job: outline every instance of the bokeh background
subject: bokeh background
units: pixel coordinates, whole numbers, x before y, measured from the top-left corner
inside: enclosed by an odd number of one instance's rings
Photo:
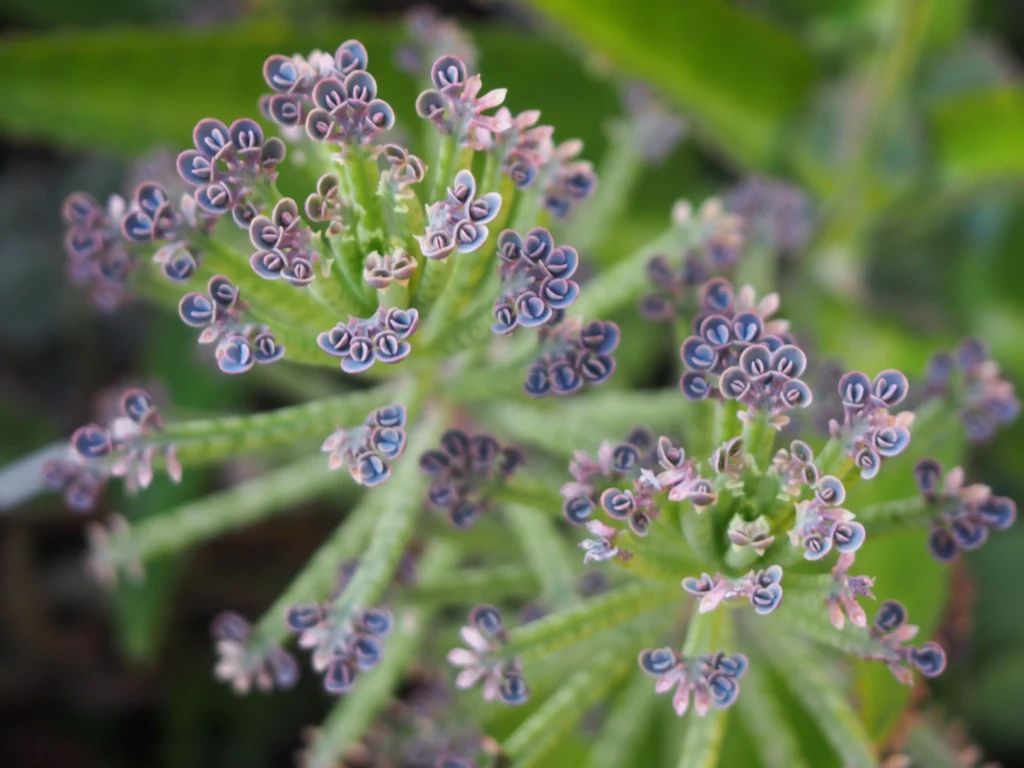
[[[227,605],[256,616],[287,582],[336,520],[338,501],[311,504],[148,569],[145,586],[119,589],[112,600],[82,576],[82,519],[67,514],[57,497],[34,494],[32,452],[50,447],[87,420],[108,389],[139,381],[171,393],[178,415],[274,406],[333,387],[332,377],[269,374],[230,381],[199,359],[191,331],[169,315],[137,305],[103,316],[65,281],[58,206],[71,190],[123,194],[144,177],[173,174],[173,159],[201,117],[254,115],[262,61],[269,53],[332,49],[344,38],[364,40],[382,90],[407,120],[417,85],[399,73],[393,55],[408,38],[401,0],[6,0],[0,4],[0,464],[7,465],[0,477],[0,764],[6,767],[158,766],[173,768],[288,766],[302,726],[320,720],[329,703],[312,682],[282,697],[236,699],[211,681],[210,617]],[[562,139],[579,135],[595,160],[609,143],[608,122],[621,111],[621,73],[645,80],[688,121],[687,137],[664,163],[647,170],[630,200],[628,221],[587,255],[596,263],[610,263],[664,225],[672,200],[715,194],[753,173],[782,179],[803,189],[814,204],[814,236],[805,251],[784,265],[805,323],[811,317],[819,344],[870,370],[895,365],[920,374],[930,353],[969,333],[984,336],[1012,379],[1024,383],[1024,82],[1024,3],[1017,0],[733,0],[538,0],[530,4],[443,2],[434,5],[474,31],[487,86],[507,86],[513,111],[538,106]],[[954,662],[931,701],[1005,766],[1024,761],[1024,526],[995,538],[954,569],[944,633]],[[281,455],[188,474],[180,487],[161,481],[137,499],[107,493],[106,506],[142,517],[257,473]],[[970,471],[1001,493],[1024,501],[1024,424],[970,454]],[[620,352],[620,376],[641,384],[657,383],[670,370],[667,341],[649,333],[649,342]]]

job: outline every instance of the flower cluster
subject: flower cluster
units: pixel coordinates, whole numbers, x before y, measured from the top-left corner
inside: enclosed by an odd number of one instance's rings
[[[590,518],[599,506],[614,521],[624,521],[635,536],[647,536],[652,520],[660,515],[658,496],[664,493],[670,502],[689,500],[698,511],[715,501],[716,496],[711,482],[700,476],[696,461],[687,458],[684,451],[663,436],[658,439],[655,452],[650,450],[654,438],[646,429],[638,428],[624,442],[614,446],[607,442],[601,444],[596,463],[585,452],[577,452],[569,468],[574,480],[562,486],[563,513],[568,521],[575,525],[584,525],[596,538],[583,540],[580,545],[586,552],[584,562],[607,560],[616,557],[627,559],[631,555],[616,544],[621,530]],[[621,479],[632,478],[632,489],[617,488]]]
[[[332,75],[319,79],[311,91],[312,108],[305,119],[306,134],[314,140],[338,145],[342,150],[369,145],[379,136],[393,127],[395,122],[395,112],[387,102],[377,97],[377,85],[375,80],[364,68],[350,70],[342,77]],[[365,59],[358,64],[365,67]],[[365,49],[360,53],[365,57]]]
[[[612,124],[610,132],[612,139],[618,141],[630,141],[645,160],[653,165],[662,161],[669,155],[685,134],[687,129],[686,123],[677,115],[671,112],[663,102],[659,100],[645,84],[635,81],[627,84],[623,90],[623,101],[629,118]]]
[[[798,346],[784,344],[773,349],[766,343],[756,343],[746,347],[740,355],[738,365],[731,366],[722,373],[718,385],[720,393],[724,398],[738,401],[747,407],[747,412],[741,412],[741,418],[745,418],[748,412],[765,412],[777,430],[789,423],[789,417],[783,414],[790,409],[805,408],[812,402],[813,396],[809,386],[800,378],[806,369],[806,355]],[[714,336],[715,324],[705,323],[707,332]]]
[[[368,53],[360,41],[350,40],[342,43],[332,55],[319,51],[312,52],[308,57],[275,55],[266,60],[263,70],[264,79],[275,93],[263,97],[259,105],[264,115],[286,129],[304,126],[308,136],[316,140],[357,147],[366,144],[394,125],[394,112],[387,103],[377,98],[376,82],[367,71]]]
[[[749,521],[737,514],[731,520],[726,533],[730,541],[731,549],[737,553],[748,549],[761,558],[774,543],[776,538],[771,532],[771,526],[763,515],[759,516],[754,521]]]
[[[987,539],[990,529],[1005,530],[1016,521],[1016,506],[1012,499],[992,495],[990,487],[980,484],[965,485],[963,468],[957,467],[951,470],[944,477],[941,464],[934,459],[926,458],[918,462],[915,468],[915,477],[919,490],[929,507],[934,510],[928,542],[929,549],[935,558],[944,562],[952,561],[960,550],[970,551],[981,547]]]
[[[777,180],[753,176],[746,178],[729,192],[725,201],[728,208],[744,222],[746,239],[762,242],[783,258],[801,251],[810,238],[813,214],[809,198],[799,189],[789,184]]]
[[[387,609],[375,608],[359,610],[352,618],[332,615],[332,602],[320,604],[304,604],[293,606],[288,610],[285,621],[289,629],[297,634],[299,647],[310,651],[311,664],[314,670],[323,674],[323,686],[328,693],[339,695],[348,692],[355,682],[359,673],[372,669],[380,663],[384,656],[382,640],[392,630],[393,618]]]
[[[415,236],[425,258],[443,261],[454,251],[462,254],[474,252],[486,242],[489,233],[487,225],[497,217],[502,201],[498,193],[492,192],[476,197],[476,179],[470,171],[462,170],[456,174],[453,185],[448,189],[446,198],[427,206],[427,229],[425,234]]]
[[[856,626],[863,628],[867,626],[866,613],[856,600],[861,597],[875,598],[871,591],[875,579],[864,575],[850,576],[848,572],[855,560],[855,555],[851,553],[842,553],[832,571],[832,583],[825,600],[833,626],[841,630],[845,624],[844,609],[851,622]]]
[[[255,273],[266,280],[281,279],[294,287],[305,287],[315,279],[314,264],[319,258],[319,253],[311,247],[309,230],[303,226],[295,200],[283,197],[274,207],[270,216],[256,215],[249,224],[249,235],[252,245],[258,249],[251,257],[250,264]]]
[[[682,580],[683,589],[690,594],[701,599],[697,608],[701,614],[714,610],[724,601],[740,598],[748,600],[758,615],[765,615],[774,611],[780,605],[783,595],[781,583],[783,575],[783,568],[776,564],[756,573],[752,571],[745,576],[733,580],[718,573],[713,577],[705,573],[700,578],[688,577]]]
[[[175,210],[165,189],[159,183],[148,181],[137,186],[128,210],[122,218],[121,229],[125,238],[139,245],[152,242],[162,243],[153,256],[154,262],[160,265],[165,276],[174,282],[186,282],[195,274],[201,257],[199,250],[188,242],[188,231],[199,231],[209,235],[216,217],[199,208],[195,199],[186,195],[181,199],[180,212]]]
[[[285,143],[277,137],[265,138],[261,127],[256,121],[246,118],[238,119],[229,126],[214,118],[207,118],[198,122],[193,131],[194,150],[187,150],[178,155],[177,166],[180,177],[188,184],[194,187],[194,198],[199,207],[208,214],[221,216],[229,211],[238,227],[247,228],[256,211],[251,198],[255,184],[273,181],[276,177],[276,167],[285,157]]]
[[[821,560],[834,549],[842,554],[855,553],[864,542],[866,535],[865,527],[854,519],[853,513],[839,506],[845,501],[846,493],[843,483],[835,476],[827,475],[821,477],[814,486],[814,498],[796,503],[796,525],[788,532],[793,546],[800,546],[804,551],[804,558],[811,561]]]
[[[471,527],[491,506],[493,493],[505,483],[523,463],[524,457],[518,449],[512,446],[503,446],[494,438],[487,434],[469,436],[463,430],[451,429],[442,436],[440,449],[425,452],[420,459],[420,467],[432,479],[426,495],[428,504],[434,509],[444,512],[452,526],[462,529]]]
[[[543,328],[541,332],[541,351],[529,366],[523,389],[529,396],[539,398],[550,394],[569,395],[579,391],[585,384],[598,385],[608,380],[614,372],[616,363],[613,354],[618,347],[620,339],[619,327],[614,323],[597,320],[584,324],[574,318],[569,318],[557,325]]]
[[[563,485],[560,492],[564,500],[562,510],[566,519],[575,526],[585,524],[599,507],[603,491],[619,481],[639,474],[640,469],[654,448],[654,436],[645,428],[637,427],[624,440],[616,445],[606,440],[599,446],[595,460],[586,451],[576,451],[569,465],[569,471],[573,479]]]
[[[787,332],[788,321],[769,319],[778,310],[779,300],[777,294],[771,294],[758,301],[752,287],[746,286],[737,293],[727,279],[715,278],[701,288],[699,308],[692,325],[694,334],[683,342],[679,353],[686,370],[680,381],[680,389],[690,400],[702,400],[712,395],[733,399],[747,397],[752,400],[763,397],[766,405],[772,404],[784,408],[788,398],[778,398],[775,389],[785,387],[789,380],[798,380],[806,366],[806,357]],[[805,386],[793,384],[790,389],[803,395]],[[742,354],[752,347],[759,348],[743,361]],[[772,393],[780,402],[773,402]]]
[[[90,195],[80,192],[68,197],[62,208],[62,217],[66,227],[64,246],[68,259],[68,273],[73,283],[88,288],[95,306],[105,310],[113,310],[123,299],[129,274],[134,269],[137,258],[131,241],[122,234],[120,222],[125,212],[125,202],[120,196],[113,196],[105,209]]]
[[[329,453],[328,467],[331,471],[347,466],[354,481],[361,485],[372,487],[382,484],[391,476],[390,462],[400,457],[406,446],[406,410],[401,404],[393,404],[376,410],[368,415],[360,427],[339,427],[325,439],[321,447],[322,452]]]
[[[488,604],[474,607],[469,616],[469,625],[462,628],[460,634],[467,647],[452,649],[446,657],[451,665],[462,668],[456,679],[456,686],[460,689],[470,689],[482,683],[483,696],[486,701],[499,700],[508,705],[521,705],[529,699],[529,690],[523,677],[520,661],[504,658],[499,654],[509,637],[497,608]]]
[[[416,111],[419,116],[430,121],[443,135],[453,137],[459,145],[478,150],[485,150],[491,134],[501,129],[503,124],[494,116],[483,114],[501,105],[506,97],[506,89],[495,89],[481,96],[482,82],[479,74],[469,75],[465,63],[458,56],[447,54],[438,58],[431,67],[430,77],[433,87],[420,93],[416,101]]]
[[[544,180],[543,189],[543,204],[546,210],[559,219],[564,219],[571,215],[578,204],[590,197],[596,189],[597,177],[590,162],[576,159],[583,149],[582,141],[570,140],[555,146],[551,151],[550,156],[538,175]]]
[[[705,303],[697,289],[714,277],[726,274],[735,266],[740,257],[743,241],[740,218],[727,212],[721,202],[712,198],[701,205],[695,215],[690,204],[684,201],[678,204],[673,213],[674,224],[688,234],[686,249],[679,258],[673,258],[660,254],[654,256],[647,262],[646,269],[651,291],[639,299],[639,311],[646,318],[655,321],[670,321],[688,314]]]
[[[318,224],[326,224],[325,233],[330,237],[339,237],[349,230],[348,220],[354,217],[354,201],[343,193],[341,180],[337,174],[329,172],[324,174],[318,179],[315,192],[309,194],[304,203],[304,212],[308,221]]]
[[[265,365],[274,363],[282,359],[285,353],[285,347],[278,343],[274,335],[267,326],[244,321],[248,305],[240,299],[240,291],[228,278],[219,275],[211,278],[207,286],[206,293],[192,292],[182,297],[178,308],[179,316],[189,326],[203,329],[198,340],[200,344],[217,343],[215,354],[219,369],[228,374],[240,374],[248,372],[257,364]]]
[[[880,470],[882,459],[899,455],[908,447],[914,414],[911,410],[892,415],[888,410],[904,401],[908,391],[907,377],[898,370],[885,370],[872,379],[862,372],[849,372],[841,378],[838,387],[844,410],[844,422],[830,421],[830,431],[833,437],[844,440],[847,455],[853,459],[863,479],[872,479]]]
[[[331,329],[317,335],[317,345],[330,356],[341,358],[341,370],[347,373],[354,374],[366,371],[376,362],[387,364],[398,363],[411,353],[412,348],[408,340],[417,329],[419,322],[418,310],[380,307],[370,318],[362,319],[349,316],[348,322],[339,322]]]
[[[676,713],[681,717],[689,710],[692,696],[693,708],[698,716],[704,717],[711,708],[722,709],[728,708],[737,700],[740,689],[738,680],[746,673],[749,665],[747,657],[742,654],[729,655],[719,652],[686,658],[669,647],[643,650],[639,656],[639,665],[644,672],[655,677],[655,692],[661,694],[675,689],[672,701]]]
[[[404,249],[398,249],[393,252],[383,255],[375,251],[368,254],[364,265],[363,278],[367,284],[379,290],[387,290],[393,283],[402,286],[406,286],[418,267],[415,261]]]
[[[899,602],[891,600],[880,604],[870,631],[871,636],[879,641],[885,650],[869,657],[875,660],[883,661],[899,682],[912,685],[913,680],[911,667],[927,677],[935,677],[941,674],[946,665],[946,654],[940,645],[929,641],[920,646],[906,646],[918,633],[919,627],[907,624],[907,613],[905,607]]]
[[[814,453],[808,444],[800,440],[793,440],[788,449],[783,448],[778,451],[773,459],[771,470],[780,480],[782,491],[792,497],[800,496],[804,487],[813,488],[817,485],[819,478],[819,471],[814,461]]]
[[[47,462],[43,469],[43,479],[48,487],[63,491],[67,505],[72,511],[85,512],[92,508],[110,476],[124,478],[127,490],[132,494],[147,488],[153,480],[155,459],[162,459],[169,477],[176,483],[181,480],[182,470],[173,444],[161,444],[156,438],[163,428],[163,420],[149,395],[141,389],[133,388],[124,392],[119,402],[120,414],[105,427],[95,424],[84,425],[72,434],[68,457]]]
[[[503,107],[494,115],[501,128],[484,140],[500,160],[500,168],[515,184],[517,189],[524,190],[534,185],[542,168],[550,159],[554,146],[552,142],[554,127],[547,125],[537,125],[541,113],[536,110],[524,111],[514,116],[507,108]]]
[[[547,229],[538,227],[530,230],[524,237],[511,230],[502,231],[498,239],[498,271],[502,284],[501,291],[494,305],[492,330],[498,334],[509,334],[518,327],[533,328],[548,324],[556,324],[564,318],[564,310],[573,304],[579,295],[579,285],[571,279],[578,267],[579,257],[575,249],[569,246],[555,247],[553,237]]]
[[[985,345],[978,339],[966,339],[960,343],[953,353],[942,352],[933,356],[929,363],[926,379],[927,389],[931,394],[951,397],[959,410],[959,416],[968,438],[975,442],[984,442],[992,438],[999,427],[1011,424],[1020,415],[1021,405],[1012,383],[1002,377],[998,364],[991,358]]]
[[[219,658],[214,673],[217,679],[230,683],[236,694],[243,695],[249,693],[253,688],[266,692],[275,688],[284,689],[291,688],[298,682],[299,667],[293,656],[277,646],[258,648],[253,642],[253,627],[240,615],[230,610],[216,616],[211,629]]]

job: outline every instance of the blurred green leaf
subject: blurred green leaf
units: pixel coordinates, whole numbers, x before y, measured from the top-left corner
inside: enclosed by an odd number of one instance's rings
[[[634,5],[616,0],[532,0],[534,5],[581,37],[590,47],[607,56],[626,73],[647,80],[679,102],[704,136],[730,157],[762,168],[774,165],[788,126],[807,101],[816,73],[815,61],[802,42],[787,32],[722,0],[661,0],[644,3],[642,13]]]
[[[1024,709],[1024,653],[1019,648],[990,660],[977,683],[977,698],[971,703],[970,716],[976,727],[989,738],[1004,744],[1020,743],[1020,714]]]
[[[139,153],[164,143],[187,146],[197,120],[212,115],[225,120],[256,114],[258,97],[268,90],[260,74],[264,58],[273,53],[307,52],[316,48],[332,50],[344,39],[359,38],[370,51],[371,68],[382,94],[406,119],[417,120],[412,106],[418,89],[414,80],[398,70],[393,53],[405,34],[397,25],[323,23],[314,28],[278,22],[203,29],[171,28],[62,33],[7,39],[0,47],[0,64],[9,74],[0,85],[0,95],[7,106],[0,118],[2,130],[58,143],[97,146],[119,153]],[[565,139],[574,134],[599,145],[604,142],[600,115],[609,115],[617,108],[617,98],[607,85],[584,73],[583,66],[566,51],[544,41],[484,30],[478,34],[487,86],[510,86],[509,105],[516,110],[539,106]],[[575,99],[565,100],[563,88],[573,91]],[[560,72],[557,83],[549,76],[552,71]],[[586,103],[585,113],[575,107]]]
[[[936,156],[944,175],[954,182],[994,181],[1024,174],[1024,143],[1020,140],[1024,132],[1024,87],[1007,87],[970,93],[937,106],[932,114]]]

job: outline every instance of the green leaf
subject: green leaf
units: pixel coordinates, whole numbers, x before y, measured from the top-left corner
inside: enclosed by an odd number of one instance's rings
[[[650,725],[651,716],[658,698],[652,693],[651,678],[640,670],[636,670],[628,683],[615,699],[611,710],[602,725],[597,738],[594,742],[588,756],[587,768],[618,768],[629,763],[636,753]]]
[[[693,713],[688,717],[677,768],[713,768],[717,765],[725,734],[728,710],[713,708],[702,718]],[[692,613],[682,654],[687,657],[716,652],[720,650],[731,650],[731,617],[727,611],[718,611],[708,614]]]
[[[573,566],[567,555],[564,540],[555,528],[550,517],[528,506],[511,504],[505,506],[505,517],[518,540],[524,557],[536,575],[542,587],[540,596],[549,609],[559,609],[567,607],[578,600],[575,588],[576,576]]]
[[[613,590],[510,631],[510,641],[505,650],[510,655],[521,655],[524,659],[537,658],[585,640],[655,608],[680,598],[680,589],[677,585],[637,582]]]
[[[866,630],[847,622],[842,630],[836,629],[831,623],[826,606],[823,593],[787,591],[780,607],[767,617],[759,617],[759,622],[779,632],[787,631],[801,633],[819,643],[845,654],[864,655],[881,652],[882,648],[877,640],[872,639]]]
[[[0,83],[0,96],[6,108],[0,116],[0,130],[33,140],[106,149],[119,154],[139,154],[166,145],[181,149],[191,145],[192,129],[198,120],[212,115],[228,121],[257,114],[257,99],[268,90],[260,74],[264,59],[274,53],[306,53],[314,49],[333,50],[343,40],[357,38],[366,45],[379,90],[401,117],[418,126],[414,105],[419,85],[396,67],[394,54],[406,35],[398,25],[342,22],[300,25],[280,20],[231,26],[163,27],[65,32],[5,39],[0,45],[0,67],[9,74]],[[480,48],[485,87],[510,87],[507,103],[513,112],[538,107],[563,138],[579,136],[592,152],[604,146],[603,118],[619,107],[615,91],[586,71],[584,63],[571,52],[549,42],[501,30],[481,29],[475,36]],[[666,193],[676,181],[668,174],[662,186]],[[575,95],[571,101],[564,98],[567,89]]]
[[[300,572],[265,612],[255,627],[253,645],[277,645],[289,634],[284,620],[288,610],[296,604],[322,601],[337,582],[339,564],[360,554],[365,548],[379,516],[378,498],[373,494],[367,493],[315,552]]]
[[[602,441],[620,442],[633,426],[644,425],[657,429],[670,426],[675,412],[684,400],[678,389],[650,391],[622,392],[597,392],[573,399],[568,402],[550,404],[502,402],[490,404],[481,416],[488,424],[519,442],[529,443],[555,454],[568,457],[576,450],[594,451]]]
[[[426,473],[422,472],[416,459],[436,444],[440,438],[443,427],[441,414],[435,411],[427,413],[423,419],[410,430],[405,458],[385,485],[368,493],[379,512],[372,536],[360,558],[359,567],[331,608],[331,618],[340,624],[357,610],[374,605],[392,580],[401,558],[412,536],[417,519],[422,506],[428,480]]]
[[[332,425],[359,425],[370,411],[391,403],[396,395],[395,386],[383,385],[378,388],[349,393],[257,414],[171,423],[156,438],[162,444],[175,444],[180,461],[186,465],[207,463],[245,452],[263,449],[276,445],[291,443],[313,436],[326,436]]]
[[[346,472],[329,472],[324,456],[318,455],[269,471],[241,484],[184,504],[133,525],[125,556],[136,557],[143,561],[188,548],[276,513],[284,512],[303,502],[334,489],[341,491],[336,498],[341,499],[344,492],[354,491],[354,485]]]
[[[582,660],[586,666],[575,673],[520,725],[505,742],[503,750],[517,768],[551,764],[539,761],[567,734],[590,707],[598,703],[627,673],[635,663],[632,651],[636,639],[630,632],[617,632],[615,639],[588,664],[586,659]]]
[[[429,603],[440,603],[466,605],[498,601],[505,598],[527,598],[536,595],[540,589],[540,582],[532,568],[519,565],[505,565],[486,568],[463,569],[444,574],[435,579],[421,579],[420,583],[402,596],[412,604]]]
[[[817,723],[846,764],[852,768],[877,768],[878,763],[871,740],[859,716],[832,675],[823,666],[823,661],[815,654],[793,641],[792,634],[775,632],[758,633],[757,638],[766,651],[760,660],[764,663],[769,660],[787,682],[788,686],[814,717]]]
[[[609,58],[627,74],[648,81],[675,100],[693,120],[702,136],[733,158],[764,169],[775,164],[788,127],[807,101],[816,73],[815,61],[801,42],[785,31],[722,0],[653,0],[645,4],[642,11],[618,0],[592,0],[584,4],[573,0],[532,0],[533,4]]]
[[[1024,133],[1024,88],[1009,86],[980,92],[973,92],[938,105],[931,115],[938,164],[949,180],[957,183],[991,181],[1024,175],[1024,144],[1019,140]]]
[[[752,735],[752,740],[759,752],[763,766],[785,766],[789,768],[810,768],[800,751],[799,744],[785,713],[782,705],[772,688],[772,681],[761,664],[755,663],[750,666],[742,680],[742,690],[736,705],[740,717]]]
[[[405,610],[397,616],[395,633],[386,641],[384,657],[380,665],[359,678],[353,691],[342,697],[316,731],[316,735],[305,752],[302,764],[307,768],[334,768],[349,749],[356,744],[386,706],[412,661],[423,638],[425,628],[430,618],[430,611],[421,608]],[[454,553],[451,549],[433,547],[424,558],[421,567],[422,577],[429,579],[447,571],[454,560]]]

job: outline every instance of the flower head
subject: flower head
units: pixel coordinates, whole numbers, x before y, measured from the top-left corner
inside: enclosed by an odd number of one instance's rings
[[[482,683],[483,696],[486,701],[499,700],[508,705],[521,705],[529,699],[529,690],[523,678],[520,661],[501,658],[499,652],[508,640],[508,634],[502,622],[501,615],[496,607],[482,604],[470,612],[469,625],[462,628],[460,634],[467,647],[450,650],[447,657],[449,663],[461,669],[454,682],[459,689],[470,689]]]
[[[402,455],[406,444],[406,410],[401,404],[395,404],[376,410],[368,415],[360,427],[337,428],[322,444],[321,450],[329,454],[329,469],[334,470],[346,465],[355,483],[370,487],[380,485],[390,477],[390,463]]]
[[[161,444],[160,435],[163,428],[163,421],[152,399],[143,389],[131,388],[121,395],[118,414],[106,427],[91,423],[76,430],[71,437],[68,457],[47,462],[43,469],[43,479],[47,486],[64,492],[69,509],[84,512],[92,508],[110,476],[124,478],[126,489],[133,494],[148,487],[154,476],[154,459],[162,458],[169,477],[175,482],[180,482],[182,470],[174,444]]]
[[[511,333],[518,327],[533,328],[545,325],[555,325],[564,318],[564,310],[573,304],[579,295],[579,285],[571,279],[579,263],[578,253],[570,246],[555,247],[553,237],[546,228],[533,228],[523,237],[511,230],[502,231],[498,239],[498,271],[502,284],[501,292],[494,303],[492,331],[499,334]]]
[[[742,654],[727,655],[721,652],[686,658],[669,648],[646,649],[639,654],[639,665],[644,672],[656,678],[655,692],[660,694],[676,689],[673,698],[673,708],[680,717],[686,714],[692,702],[694,712],[701,717],[705,716],[711,708],[726,709],[736,702],[740,691],[739,680],[747,671],[749,664],[746,656]]]
[[[350,374],[362,373],[370,368],[374,363],[395,364],[406,358],[413,350],[408,340],[419,326],[419,312],[413,308],[407,310],[381,307],[371,317],[364,319],[349,316],[348,322],[340,322],[328,331],[324,331],[317,336],[317,345],[327,354],[341,359],[341,370]]]
[[[442,437],[440,449],[428,451],[419,460],[421,469],[432,478],[427,493],[427,501],[432,508],[444,512],[452,525],[459,529],[471,527],[491,506],[491,497],[516,471],[524,461],[522,453],[514,446],[503,446],[489,434],[469,435],[461,430],[448,430]]]
[[[1016,521],[1016,505],[1012,499],[993,495],[989,487],[981,484],[965,485],[963,468],[958,467],[951,469],[942,480],[942,465],[934,459],[926,458],[919,461],[915,468],[915,477],[919,490],[929,507],[934,510],[928,542],[929,549],[938,560],[947,562],[953,560],[960,550],[969,551],[979,548],[986,542],[990,530],[1006,530]]]
[[[214,620],[211,631],[219,658],[214,673],[217,679],[229,683],[236,694],[241,695],[247,694],[254,688],[264,692],[277,688],[284,689],[293,687],[298,682],[299,670],[295,658],[279,647],[273,646],[262,649],[255,647],[253,628],[242,616],[234,612],[228,611],[220,614]]]
[[[896,679],[902,683],[909,685],[913,683],[912,669],[916,669],[927,677],[935,677],[941,674],[946,664],[946,655],[941,646],[933,642],[927,642],[920,646],[910,646],[904,645],[917,635],[918,627],[907,624],[907,613],[905,608],[900,602],[889,600],[880,605],[870,631],[872,637],[878,640],[885,650],[871,656],[871,659],[885,662]]]
[[[998,428],[1013,423],[1020,414],[1021,405],[1012,383],[1002,377],[998,364],[991,359],[987,347],[978,339],[964,339],[953,353],[942,352],[933,356],[929,364],[926,380],[928,394],[950,397],[958,408],[961,422],[969,439],[975,442],[984,442],[992,438]]]
[[[872,479],[880,469],[883,458],[900,455],[909,443],[914,414],[911,410],[892,415],[889,410],[905,400],[909,388],[907,378],[899,370],[886,370],[871,378],[860,372],[847,373],[840,379],[839,389],[844,411],[844,423],[832,420],[830,427],[832,436],[845,442],[846,452],[854,461],[863,479]]]

